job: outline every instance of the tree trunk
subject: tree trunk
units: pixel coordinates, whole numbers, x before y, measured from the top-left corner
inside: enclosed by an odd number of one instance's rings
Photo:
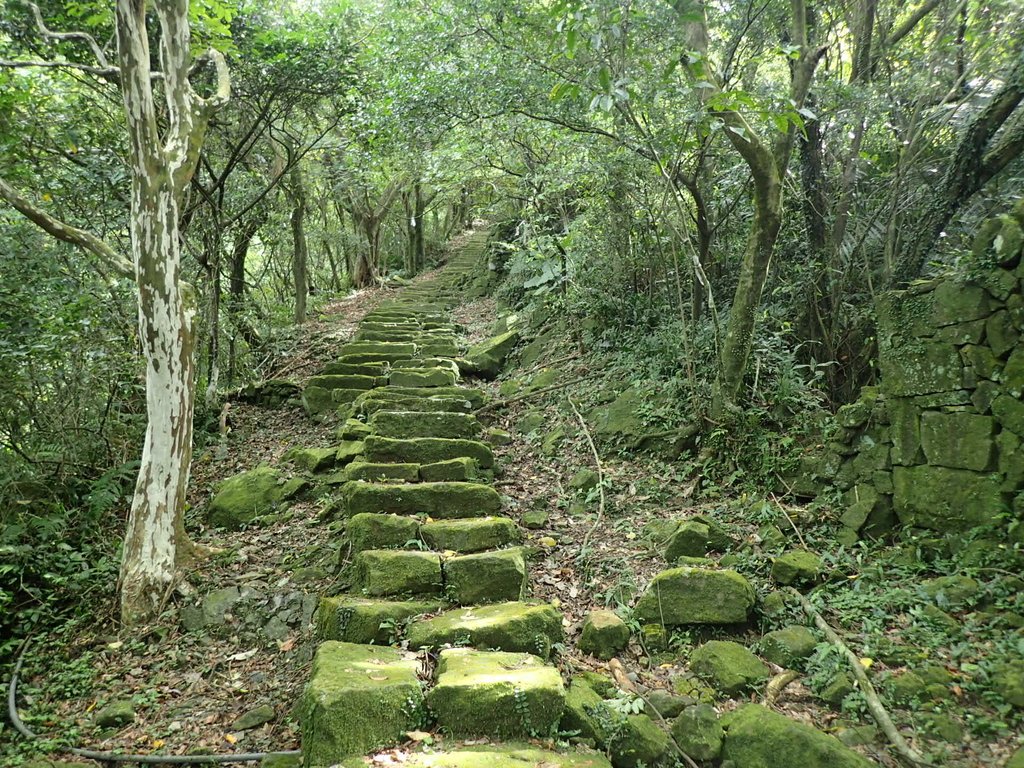
[[[306,207],[306,198],[300,166],[296,162],[291,172],[291,194],[293,207],[290,219],[293,243],[292,271],[295,292],[294,323],[301,325],[306,321],[306,313],[308,289],[308,250],[304,227],[304,222]]]

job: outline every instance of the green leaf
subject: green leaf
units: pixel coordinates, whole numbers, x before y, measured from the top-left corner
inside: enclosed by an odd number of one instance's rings
[[[602,66],[599,71],[598,76],[601,88],[604,92],[609,92],[611,88],[611,74],[609,68],[606,66]]]

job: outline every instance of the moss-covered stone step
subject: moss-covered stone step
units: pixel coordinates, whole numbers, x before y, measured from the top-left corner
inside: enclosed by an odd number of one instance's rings
[[[418,542],[420,526],[419,521],[414,518],[391,514],[362,513],[355,515],[349,519],[346,530],[353,552],[378,549],[403,549],[411,542]]]
[[[416,485],[396,484],[377,484],[356,481],[345,485],[342,490],[342,501],[347,514],[354,515],[366,512],[401,514],[423,514],[442,519],[481,517],[497,514],[501,508],[501,497],[492,487],[475,483],[421,483]]]
[[[458,374],[446,368],[437,368],[428,369],[395,369],[391,371],[388,380],[389,384],[398,387],[431,388],[450,387],[455,385],[458,380]]]
[[[350,375],[363,376],[367,376],[379,378],[384,376],[386,364],[383,362],[361,363],[357,364],[345,362],[338,362],[337,361],[326,364],[320,373],[323,375],[339,375],[346,376]]]
[[[480,408],[487,400],[487,395],[481,389],[469,387],[437,387],[429,388],[389,385],[380,392],[387,392],[399,395],[404,395],[425,398],[451,398],[469,401],[474,409]]]
[[[368,417],[380,410],[401,410],[407,412],[422,412],[427,413],[438,412],[469,413],[474,409],[470,400],[451,397],[429,397],[402,395],[395,394],[386,389],[377,389],[370,392],[355,402],[354,406],[357,412]]]
[[[417,464],[407,463],[373,463],[360,461],[350,464],[342,470],[337,479],[341,482],[357,481],[380,482],[394,481],[417,482],[420,478],[421,467]]]
[[[521,538],[520,531],[513,521],[507,518],[484,517],[463,519],[439,520],[423,524],[420,528],[420,535],[423,540],[432,550],[445,552],[472,553],[505,547],[519,542]]]
[[[341,357],[347,357],[352,355],[379,354],[402,355],[409,357],[415,356],[417,349],[417,344],[406,342],[358,341],[353,341],[345,344],[341,349]]]
[[[446,596],[451,601],[462,605],[521,600],[527,588],[527,571],[525,559],[520,549],[508,549],[446,558],[443,563]]]
[[[479,649],[492,649],[510,652],[530,653],[545,659],[549,656],[552,646],[563,639],[562,616],[553,606],[543,603],[537,604],[517,601],[455,610],[434,617],[415,620],[409,624],[406,636],[409,647],[413,649],[441,647],[445,645],[469,645]]]
[[[405,756],[401,764],[407,768],[611,768],[611,764],[605,756],[593,751],[557,752],[542,749],[526,744],[491,744],[484,746],[469,746],[446,752],[417,753]],[[363,768],[363,764],[352,763],[352,768]],[[346,762],[342,768],[350,768]]]
[[[475,460],[467,457],[462,457],[424,465],[419,467],[419,479],[425,482],[465,482],[477,480],[481,474]]]
[[[368,423],[375,434],[386,437],[399,438],[435,437],[472,439],[479,435],[482,428],[476,417],[470,414],[453,412],[442,412],[392,411],[378,410],[369,418]]]
[[[354,341],[378,341],[416,343],[417,345],[436,342],[454,343],[454,336],[449,332],[437,330],[411,329],[391,329],[377,330],[360,327],[354,337]]]
[[[335,388],[331,389],[317,386],[307,385],[302,392],[301,401],[308,414],[313,415],[334,411],[340,405],[354,402],[357,398],[368,390],[361,388],[356,389],[342,388]]]
[[[358,352],[352,351],[345,349],[335,362],[336,364],[345,365],[359,365],[371,363],[385,363],[392,364],[399,361],[411,359],[413,355],[407,352]]]
[[[388,645],[394,643],[404,624],[416,616],[438,613],[443,609],[440,601],[413,601],[377,600],[347,596],[321,597],[316,615],[315,632],[319,640],[338,640],[352,643]]]
[[[692,624],[727,624],[745,622],[754,603],[754,591],[748,580],[735,571],[681,567],[664,571],[656,576],[638,601],[634,610],[634,617],[642,623],[652,623],[673,626]]]
[[[494,462],[493,452],[488,444],[478,441],[463,439],[437,438],[422,438],[400,439],[371,435],[364,440],[364,454],[367,461],[429,464],[461,457],[473,458],[482,469],[492,468]]]
[[[457,373],[459,369],[455,361],[447,358],[431,357],[416,357],[406,360],[397,362],[392,367],[396,369],[412,369],[442,367]]]
[[[370,390],[384,383],[383,379],[375,376],[355,375],[319,375],[310,377],[306,386],[332,390],[342,389],[351,390]]]
[[[440,556],[435,553],[394,550],[365,550],[356,555],[354,561],[355,581],[364,593],[372,597],[382,597],[404,595],[437,595],[442,592],[443,584]]]
[[[565,693],[559,671],[531,654],[499,652],[458,648],[441,651],[436,684],[427,696],[427,703],[442,730],[456,737],[482,736],[510,738],[549,734],[555,729],[564,707]]]
[[[443,341],[425,341],[417,345],[419,354],[453,358],[460,354],[460,348],[456,343]]]
[[[298,707],[303,761],[305,766],[322,766],[334,764],[351,755],[363,754],[399,743],[405,739],[405,733],[420,727],[420,712],[423,696],[417,673],[420,664],[415,656],[393,648],[329,641],[321,644],[315,655],[311,676],[300,699]]]

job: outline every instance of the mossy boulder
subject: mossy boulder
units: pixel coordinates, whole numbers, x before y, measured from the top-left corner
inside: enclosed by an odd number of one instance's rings
[[[722,752],[722,759],[732,761],[736,768],[834,768],[872,768],[872,762],[842,744],[839,740],[816,729],[756,704],[746,704],[731,714],[726,723],[726,734]]]
[[[617,614],[609,610],[592,610],[586,617],[583,624],[579,644],[580,650],[603,660],[607,660],[612,658],[626,647],[629,641],[630,633],[628,626]]]
[[[689,662],[690,670],[714,686],[717,690],[730,695],[738,694],[767,680],[770,675],[769,668],[745,647],[735,642],[712,640],[696,648],[691,654]]]
[[[479,649],[492,649],[510,652],[530,653],[546,659],[553,645],[563,639],[561,614],[549,604],[536,604],[515,601],[511,602],[454,610],[438,616],[417,621],[411,624],[406,638],[410,648],[416,649],[428,647],[436,648],[446,645],[468,644]]]
[[[603,698],[584,679],[576,678],[571,681],[565,697],[565,707],[559,727],[562,732],[569,733],[575,732],[580,738],[590,740],[599,745],[603,745],[612,713],[607,709]]]
[[[313,448],[294,447],[286,452],[282,457],[282,461],[290,463],[299,468],[314,473],[328,470],[336,465],[337,447]]]
[[[572,475],[568,482],[570,488],[578,491],[587,492],[599,485],[600,477],[596,471],[589,469],[580,469]]]
[[[493,488],[480,484],[455,482],[447,483],[393,484],[377,484],[361,482],[353,482],[344,486],[342,492],[344,507],[349,515],[367,512],[401,514],[423,514],[442,519],[479,517],[496,514],[501,508],[501,497]]]
[[[346,529],[353,552],[378,549],[400,549],[406,547],[410,541],[418,540],[420,526],[418,519],[389,514],[362,513],[354,516],[349,520]]]
[[[373,600],[347,596],[321,597],[316,616],[315,633],[318,640],[336,640],[362,644],[390,644],[394,639],[396,631],[412,617],[441,611],[441,602],[416,601]]]
[[[627,716],[615,724],[614,729],[607,740],[607,745],[611,755],[612,764],[617,768],[637,768],[641,766],[652,766],[658,764],[670,749],[670,737],[648,715],[640,714]]]
[[[922,445],[927,462],[933,465],[977,471],[984,471],[991,468],[994,451],[995,423],[993,417],[966,413],[944,413],[937,411],[926,411],[922,414],[920,424]]]
[[[419,479],[421,467],[417,464],[403,463],[373,463],[360,461],[349,464],[336,479],[341,482],[346,482],[362,480],[371,482],[396,481],[415,482]]]
[[[438,551],[451,551],[461,553],[471,553],[500,548],[516,543],[520,540],[519,530],[512,521],[506,518],[486,517],[478,518],[433,521],[420,527],[420,533],[425,543],[432,549]]]
[[[423,465],[419,468],[419,479],[425,482],[466,482],[476,480],[479,474],[476,461],[468,457],[460,457],[452,459]]]
[[[446,368],[437,367],[429,369],[396,369],[391,371],[389,378],[389,384],[396,387],[421,388],[453,387],[457,381],[457,374]]]
[[[691,624],[727,624],[745,622],[754,603],[754,591],[747,579],[734,571],[681,567],[662,572],[654,578],[637,603],[634,612],[634,617],[643,623],[656,623],[671,626]]]
[[[373,435],[365,439],[364,453],[367,460],[373,462],[390,462],[430,464],[462,457],[474,459],[479,467],[486,469],[493,467],[494,459],[492,449],[485,443],[473,440],[442,438],[427,438],[395,439]]]
[[[721,752],[724,739],[724,731],[714,708],[707,703],[700,703],[686,708],[672,723],[671,733],[678,747],[687,755],[697,761],[704,762],[716,760]]]
[[[707,525],[696,521],[683,521],[670,537],[666,551],[666,558],[670,563],[674,563],[681,557],[703,557],[710,549],[710,531]]]
[[[774,559],[772,567],[772,578],[780,584],[787,585],[812,582],[817,579],[821,571],[821,559],[817,554],[804,550],[793,550]]]
[[[419,662],[398,649],[328,641],[320,645],[314,658],[311,676],[297,706],[301,733],[301,747],[304,765],[310,767],[334,764],[351,755],[363,754],[399,743],[405,739],[405,733],[419,727],[423,697],[417,674]]]
[[[448,558],[444,563],[445,586],[447,597],[453,601],[462,604],[511,601],[520,599],[525,591],[527,582],[526,564],[522,553],[518,550],[503,550],[495,552],[485,552]]]
[[[564,709],[565,693],[558,670],[530,654],[475,650],[459,648],[445,650],[440,653],[436,686],[427,694],[427,703],[441,729],[455,737],[486,736],[503,739],[551,733]]]
[[[595,408],[590,412],[589,417],[596,435],[607,440],[634,440],[642,436],[645,430],[641,415],[644,411],[647,404],[643,394],[636,389],[630,388],[622,392],[610,403]]]
[[[111,702],[100,708],[93,714],[93,721],[99,728],[119,728],[131,724],[135,719],[134,705],[128,700],[120,700]]]
[[[778,630],[772,631],[765,634],[760,641],[760,651],[762,656],[769,661],[782,667],[793,668],[813,653],[817,645],[817,640],[807,627],[796,625],[790,625]]]
[[[896,514],[904,525],[948,532],[962,531],[982,525],[993,525],[1004,511],[1005,505],[999,477],[965,470],[926,465],[893,468],[894,497],[893,504]]]
[[[513,329],[474,345],[468,350],[462,362],[466,372],[487,379],[494,379],[500,374],[504,367],[505,361],[520,339],[520,330]]]
[[[367,550],[357,554],[354,561],[357,582],[368,596],[388,596],[408,594],[417,595],[439,594],[442,590],[442,578],[440,558],[437,554],[421,552],[386,550]]]
[[[1005,702],[1016,708],[1024,708],[1024,661],[1009,661],[996,666],[992,675],[992,687]]]
[[[236,530],[277,509],[287,500],[294,497],[306,483],[298,479],[290,481],[279,471],[270,467],[261,466],[226,479],[219,486],[208,508],[207,519],[211,526],[232,530]]]

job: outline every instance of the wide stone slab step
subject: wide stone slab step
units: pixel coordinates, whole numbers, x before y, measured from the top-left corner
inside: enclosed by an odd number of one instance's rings
[[[402,765],[406,768],[611,768],[611,764],[605,756],[592,751],[558,752],[540,749],[527,744],[490,744],[485,746],[471,746],[449,751],[403,755]],[[365,768],[365,764],[352,761],[351,768]],[[346,761],[342,768],[349,768],[350,763]]]
[[[420,536],[430,549],[445,552],[472,553],[505,547],[519,542],[521,538],[520,531],[513,521],[507,518],[491,517],[478,518],[439,520],[423,524],[420,528]]]
[[[463,457],[473,458],[482,469],[493,468],[494,460],[492,449],[485,443],[473,440],[442,438],[422,438],[400,439],[371,435],[364,440],[364,455],[367,461],[428,464]]]
[[[501,496],[492,488],[483,484],[458,482],[449,483],[391,484],[380,484],[357,481],[345,485],[342,490],[342,503],[349,516],[366,512],[398,514],[422,514],[441,519],[484,517],[498,513],[502,507]],[[373,459],[373,455],[364,444],[367,457]],[[374,438],[367,438],[366,445]]]
[[[414,617],[441,612],[443,606],[440,601],[414,601],[378,600],[348,596],[335,596],[320,598],[314,629],[319,640],[337,640],[353,643],[387,645],[392,644],[405,623]]]
[[[478,437],[482,428],[475,416],[463,413],[443,412],[423,412],[395,410],[391,411],[378,410],[369,418],[368,423],[375,434],[386,437],[403,438],[435,437],[472,439]]]
[[[417,344],[402,342],[356,341],[344,344],[341,351],[341,357],[363,354],[383,354],[404,355],[410,357],[415,355],[417,350]]]
[[[474,409],[480,408],[487,400],[488,396],[481,389],[468,387],[433,387],[429,388],[389,385],[381,392],[388,392],[400,395],[431,398],[436,397],[468,400]]]
[[[399,387],[430,388],[453,387],[458,380],[458,373],[446,368],[439,368],[425,369],[395,369],[391,371],[388,380],[388,384]]]
[[[368,417],[380,410],[401,410],[407,412],[419,412],[428,413],[439,412],[468,413],[473,410],[472,403],[466,399],[446,396],[442,397],[429,397],[402,395],[385,389],[369,391],[364,397],[356,401],[355,406],[357,412]]]
[[[564,708],[565,693],[559,671],[538,657],[523,653],[513,653],[456,648],[442,651],[438,665],[436,686],[427,694],[427,703],[442,731],[457,737],[485,736],[501,738],[510,738],[547,735],[553,733]]]
[[[369,390],[382,385],[384,381],[380,377],[360,375],[319,375],[311,377],[307,383],[307,387],[318,387],[323,389],[334,390],[342,389],[347,390]]]
[[[378,549],[405,549],[410,542],[419,542],[420,522],[415,518],[393,514],[361,513],[353,516],[349,519],[346,529],[353,552]]]
[[[546,603],[536,604],[517,601],[450,611],[439,616],[412,621],[405,636],[410,649],[437,648],[447,645],[470,645],[479,649],[492,649],[510,652],[531,653],[542,658],[549,657],[552,646],[563,640],[562,616],[554,607]]]
[[[385,373],[386,364],[382,362],[365,363],[357,364],[337,362],[331,362],[324,366],[320,375],[341,375],[345,376],[352,375],[360,376],[383,377]]]
[[[415,655],[393,648],[328,641],[319,646],[313,662],[312,674],[300,699],[298,708],[303,759],[306,766],[329,766],[349,756],[363,754],[405,741],[405,733],[420,727],[420,712],[423,696],[417,673],[420,665]]]

